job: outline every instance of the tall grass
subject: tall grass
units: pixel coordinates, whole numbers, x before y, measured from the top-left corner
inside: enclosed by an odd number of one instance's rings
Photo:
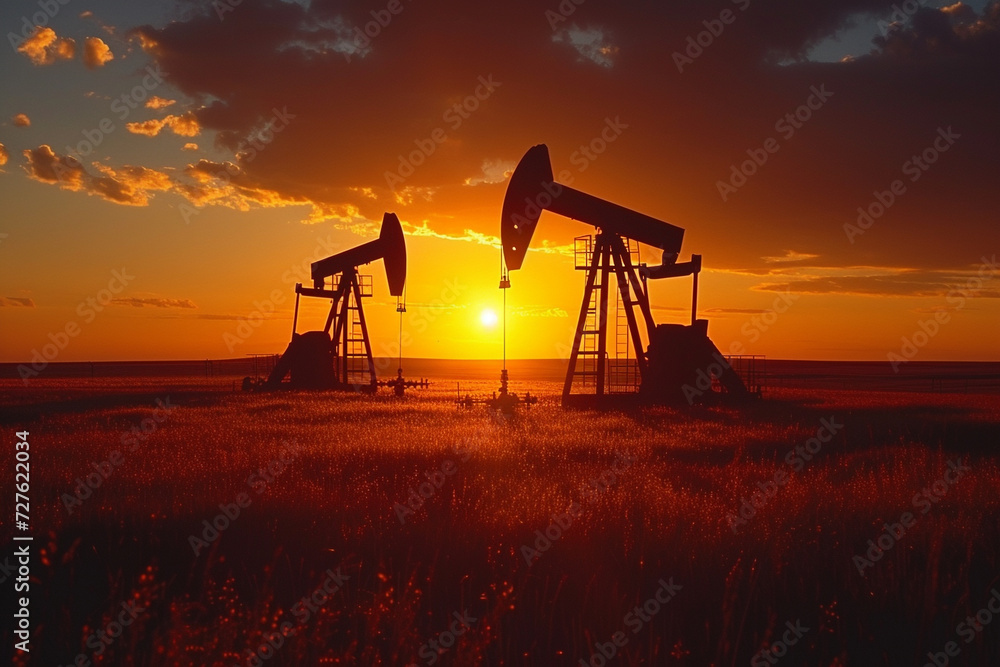
[[[179,387],[40,388],[34,397],[8,387],[2,393],[19,395],[9,426],[30,429],[33,449],[33,525],[45,545],[34,587],[36,664],[66,664],[82,651],[101,665],[234,665],[288,620],[296,629],[266,665],[428,665],[419,650],[465,610],[478,619],[435,664],[578,665],[623,630],[629,640],[608,665],[745,665],[798,618],[810,630],[782,662],[797,665],[919,665],[956,636],[955,625],[981,608],[1000,579],[1000,473],[995,445],[1000,434],[1000,401],[997,397],[784,391],[748,408],[647,409],[633,413],[560,410],[556,385],[536,385],[543,402],[512,420],[493,419],[484,409],[458,410],[449,385],[409,394],[405,400],[321,393],[236,394]],[[912,505],[913,495],[934,481],[960,455],[972,470],[863,576],[851,560]],[[832,415],[846,426],[735,534],[725,517],[784,464],[785,453],[815,434],[821,419]],[[122,436],[152,413],[154,396],[168,396],[179,407],[70,515],[59,498],[122,444]],[[126,599],[140,599],[149,610],[98,658],[84,643]],[[244,491],[253,502],[197,557],[187,540]],[[671,577],[684,588],[634,635],[626,624],[626,615]],[[350,579],[301,626],[292,607],[339,567]],[[988,625],[952,664],[1000,664],[1000,628]],[[521,551],[576,501],[583,505],[579,517],[529,566]],[[456,470],[401,524],[393,507],[450,460]],[[298,456],[259,495],[249,488],[246,477],[277,459],[285,442],[298,444]],[[636,460],[601,492],[590,497],[583,491],[625,452]],[[44,419],[31,406],[45,402]]]

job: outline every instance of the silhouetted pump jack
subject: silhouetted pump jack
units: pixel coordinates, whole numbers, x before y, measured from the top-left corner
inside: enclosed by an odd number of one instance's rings
[[[378,385],[367,326],[361,299],[372,295],[371,276],[359,275],[358,267],[379,259],[383,260],[390,292],[394,296],[402,296],[406,277],[406,249],[401,225],[395,213],[385,213],[378,239],[315,262],[311,265],[312,289],[296,284],[296,298],[291,341],[266,381],[265,388],[281,387],[285,377],[290,376],[289,386],[293,388],[334,389],[374,392]],[[318,331],[296,332],[300,296],[331,299],[331,306],[324,328]]]
[[[571,188],[554,181],[547,147],[543,143],[527,150],[509,181],[502,210],[501,237],[507,271],[520,269],[541,212],[545,210],[595,226],[597,235],[576,238],[576,268],[586,271],[586,284],[563,392],[563,405],[606,405],[631,398],[653,403],[683,403],[717,393],[702,390],[708,373],[729,396],[743,397],[749,395],[743,381],[707,336],[707,320],[697,320],[697,288],[702,256],[694,254],[690,262],[676,263],[685,230],[665,222]],[[646,280],[692,275],[693,279],[691,325],[655,324],[651,313]],[[663,252],[660,266],[648,266],[638,263],[638,246],[633,241],[657,247]],[[614,356],[608,354],[609,297],[616,300],[614,328]],[[650,344],[644,350],[636,306]],[[609,277],[614,276],[618,293],[614,293]]]

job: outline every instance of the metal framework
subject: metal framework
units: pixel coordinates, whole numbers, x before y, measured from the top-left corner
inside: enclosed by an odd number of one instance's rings
[[[383,259],[391,295],[401,297],[405,285],[406,259],[404,239],[400,222],[395,214],[386,212],[378,239],[315,262],[311,266],[312,288],[297,284],[291,343],[269,376],[266,386],[276,387],[281,385],[286,375],[291,374],[291,387],[350,389],[374,393],[378,384],[368,329],[363,308],[363,298],[372,296],[372,276],[359,274],[357,267],[379,259]],[[296,332],[301,296],[329,299],[331,306],[322,331]]]
[[[598,230],[595,236],[576,237],[574,247],[577,270],[586,270],[586,282],[563,390],[563,405],[607,404],[615,396],[638,394],[650,402],[676,402],[685,398],[687,390],[707,368],[719,379],[725,394],[745,396],[747,387],[707,336],[707,321],[697,319],[698,278],[701,268],[701,255],[692,255],[690,262],[677,262],[684,231],[679,227],[555,182],[546,145],[541,144],[528,149],[512,174],[504,200],[501,221],[501,239],[507,270],[521,268],[535,227],[544,209],[594,226]],[[652,317],[646,280],[680,277],[692,275],[691,325],[656,324]],[[639,262],[638,243],[648,244],[662,251],[661,264],[650,266]],[[609,350],[609,312],[614,289],[615,316],[613,350]],[[649,347],[644,346],[640,321]]]

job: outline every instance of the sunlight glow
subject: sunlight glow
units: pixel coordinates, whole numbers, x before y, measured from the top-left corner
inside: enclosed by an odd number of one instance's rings
[[[480,315],[480,323],[487,328],[493,328],[498,322],[498,317],[494,310],[487,308],[482,311]]]

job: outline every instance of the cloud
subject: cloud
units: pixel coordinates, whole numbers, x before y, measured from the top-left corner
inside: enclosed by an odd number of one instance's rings
[[[995,243],[994,212],[1000,208],[1000,191],[995,186],[999,99],[989,82],[1000,79],[997,4],[977,13],[964,5],[922,9],[912,19],[876,37],[871,52],[841,63],[809,62],[805,54],[860,18],[888,18],[897,0],[778,0],[750,3],[744,12],[730,0],[672,3],[584,3],[554,31],[535,2],[469,3],[445,0],[406,13],[363,47],[353,44],[354,27],[371,21],[370,9],[356,3],[245,0],[221,22],[210,3],[201,3],[161,26],[140,26],[131,31],[180,99],[193,101],[184,124],[164,119],[135,123],[135,131],[148,135],[183,127],[226,151],[234,172],[229,180],[209,174],[227,167],[227,158],[171,172],[171,191],[195,203],[240,208],[301,205],[307,221],[349,226],[396,209],[404,220],[421,221],[407,232],[478,244],[494,244],[507,168],[535,143],[548,143],[554,170],[569,173],[575,187],[687,228],[684,252],[705,252],[706,267],[760,274],[773,283],[810,282],[811,276],[774,275],[772,269],[820,262],[827,267],[904,266],[936,271],[961,266],[977,249]],[[931,145],[941,125],[954,127],[962,138],[945,154],[853,245],[842,228],[901,174],[902,164]],[[720,199],[716,184],[772,136],[781,146],[726,203]],[[737,18],[681,73],[672,58],[727,7]],[[775,122],[807,102],[811,87],[824,85],[835,95],[788,139],[775,129]],[[546,214],[535,239],[542,252],[562,252],[581,226]],[[274,109],[288,109],[288,125],[254,147]],[[415,154],[420,163],[394,191],[384,178]],[[860,289],[860,277],[820,275],[830,289]],[[612,144],[602,136],[609,115],[628,127]],[[476,95],[483,79],[499,83],[488,96]]]
[[[1000,25],[1000,5],[994,2],[986,7],[982,16],[977,16],[973,9],[961,2],[938,9],[924,8],[917,11],[908,25],[894,23],[885,30],[885,34],[874,37],[873,42],[885,56],[898,59],[921,60],[936,56],[981,56],[996,57],[1000,52],[1000,41],[997,36],[997,30]]]
[[[517,316],[528,317],[551,318],[566,318],[570,316],[567,311],[561,308],[551,308],[539,306],[533,307],[517,307],[512,309],[512,314]]]
[[[140,166],[127,166],[118,171],[103,165],[94,166],[102,175],[93,175],[86,170],[80,161],[72,157],[57,155],[48,144],[23,152],[28,161],[25,169],[31,179],[41,182],[58,185],[62,189],[85,192],[117,204],[136,206],[147,206],[151,191],[166,190],[171,187],[170,178],[166,174]]]
[[[394,198],[397,204],[404,205],[410,205],[418,198],[431,203],[437,191],[436,188],[408,186],[394,193]],[[367,192],[373,192],[371,188],[367,188]],[[364,192],[365,188],[360,191]]]
[[[898,269],[891,273],[885,273],[862,269],[862,275],[803,275],[785,282],[763,283],[754,288],[761,291],[788,292],[804,294],[829,294],[880,297],[931,297],[944,299],[959,293],[989,298],[1000,298],[1000,280],[994,280],[992,286],[987,275],[983,280],[975,272],[929,271],[906,269]]]
[[[182,145],[182,150],[189,151],[197,151],[199,147],[196,143],[189,142]]]
[[[783,255],[777,256],[769,256],[760,258],[765,262],[770,264],[777,263],[803,262],[818,258],[820,255],[809,253],[802,253],[791,250],[786,250]]]
[[[139,308],[151,307],[154,308],[168,308],[191,309],[197,308],[194,302],[189,299],[183,299],[152,297],[145,298],[135,297],[130,297],[126,298],[120,297],[112,299],[111,303],[115,305]]]
[[[717,314],[761,314],[767,312],[771,312],[765,309],[743,308],[733,308],[718,307],[705,309],[702,312]]]
[[[76,157],[59,155],[48,144],[24,152],[27,162],[24,169],[32,180],[55,185],[66,190],[89,193],[116,204],[135,206],[147,206],[156,192],[171,192],[183,197],[196,206],[223,206],[246,212],[255,206],[267,208],[311,204],[307,200],[290,198],[276,191],[263,188],[232,163],[218,163],[203,159],[183,169],[184,178],[138,165],[128,165],[118,168],[96,162],[91,165],[97,174],[90,173]]]
[[[144,121],[127,123],[127,128],[131,133],[144,135],[152,137],[158,135],[164,128],[168,128],[176,135],[187,137],[197,136],[201,130],[199,123],[193,112],[188,112],[182,115],[169,115],[161,119],[152,119]]]
[[[483,184],[493,184],[505,182],[513,172],[516,166],[515,161],[495,159],[496,160],[483,160],[481,168],[481,174],[471,177],[465,179],[464,184],[472,186]]]
[[[7,150],[4,145],[0,142],[0,167],[4,166],[8,162],[9,154]]]
[[[76,45],[74,39],[64,38],[59,38],[53,29],[48,27],[40,27],[17,47],[17,51],[27,56],[33,64],[40,66],[53,64],[58,60],[68,60],[74,58]]]
[[[308,200],[286,196],[277,191],[264,188],[236,164],[229,162],[222,163],[202,159],[195,163],[186,167],[183,173],[190,178],[190,182],[177,184],[176,189],[196,205],[220,205],[244,211],[249,210],[254,205],[265,207],[275,207],[308,204]]]
[[[92,69],[104,66],[108,62],[112,61],[114,56],[110,48],[101,38],[95,37],[87,37],[84,42],[83,61],[87,68]]]
[[[567,44],[576,50],[582,59],[588,60],[602,67],[609,68],[614,65],[614,58],[618,55],[620,48],[612,44],[602,29],[598,28],[583,29],[574,26],[557,31],[552,38],[555,43]]]
[[[30,118],[26,114],[22,113],[18,113],[12,117],[12,122],[15,127],[30,127],[31,123]]]
[[[154,95],[147,100],[145,104],[146,108],[158,110],[168,107],[176,103],[177,100],[167,99]]]
[[[24,297],[0,297],[0,307],[15,307],[36,308],[33,299]]]

